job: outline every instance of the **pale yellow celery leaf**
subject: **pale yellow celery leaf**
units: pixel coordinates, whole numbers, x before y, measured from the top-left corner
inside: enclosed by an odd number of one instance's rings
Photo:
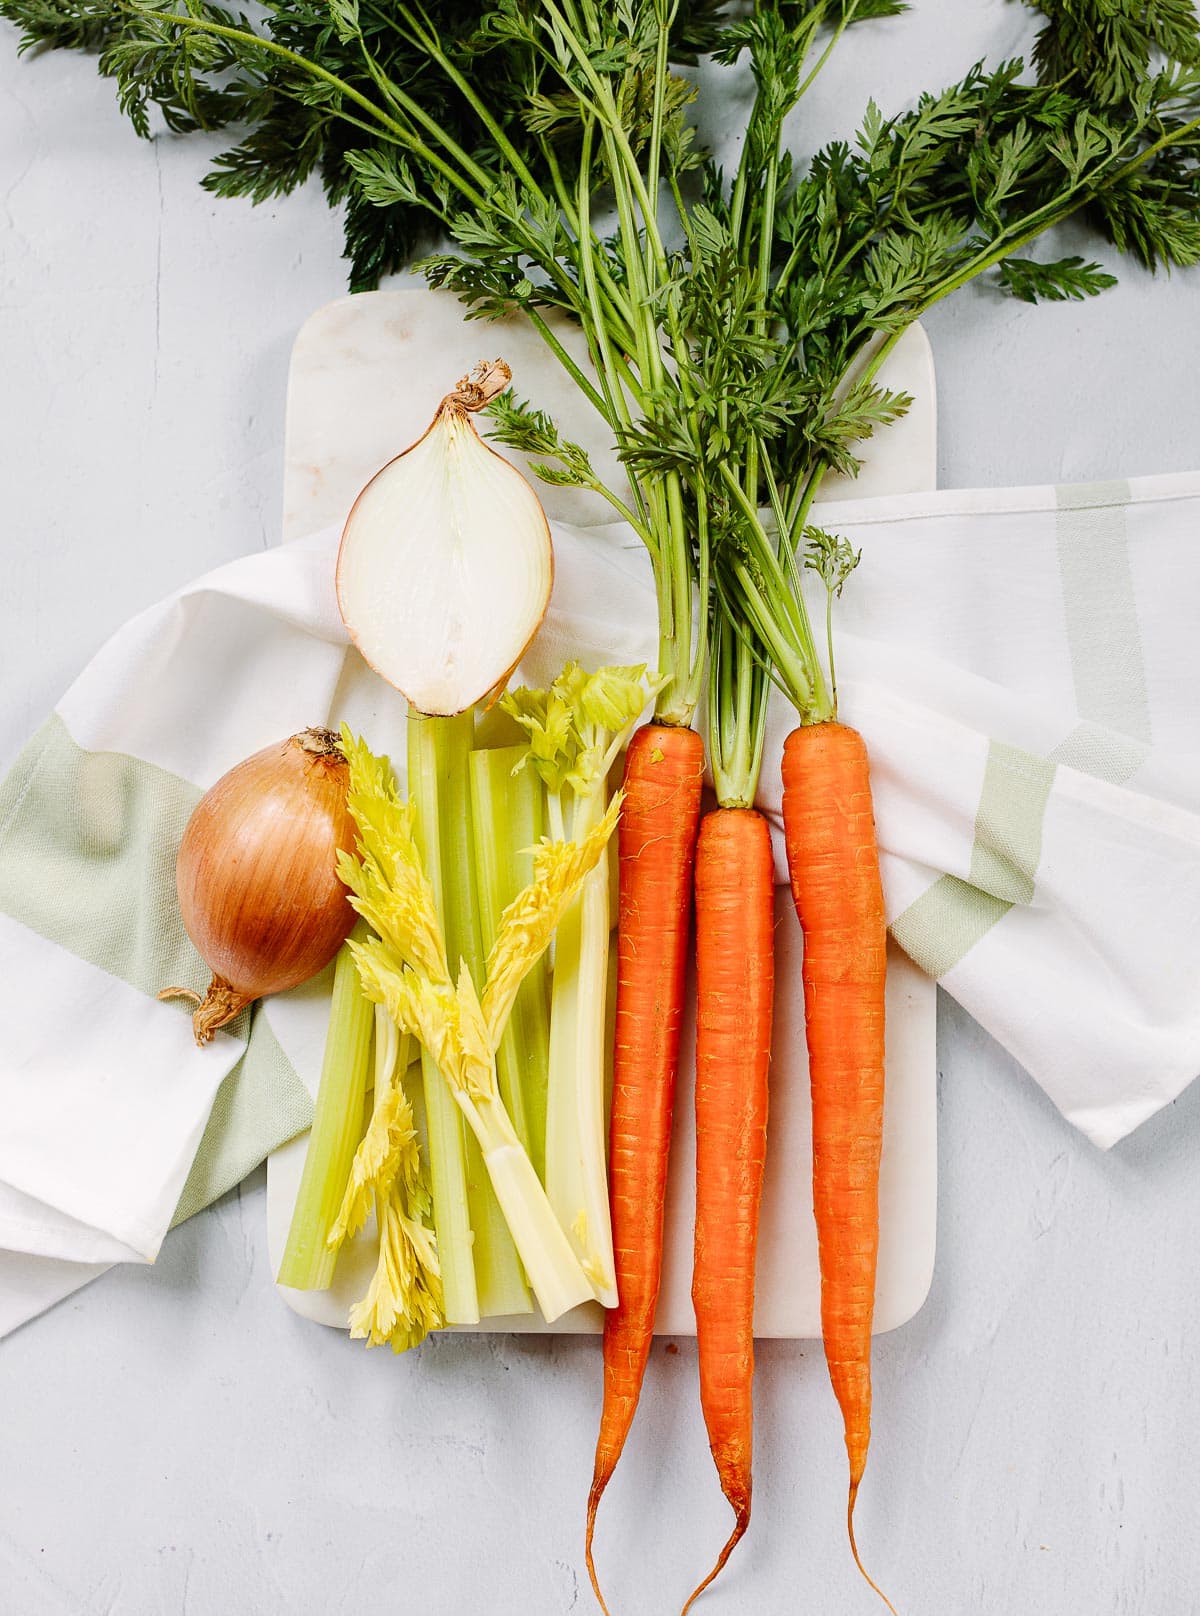
[[[587,723],[599,729],[611,732],[619,731],[638,718],[646,704],[649,694],[645,680],[646,664],[632,666],[605,666],[586,678],[579,692],[578,707]]]
[[[351,891],[353,906],[405,961],[434,981],[448,982],[450,977],[433,888],[424,871],[415,837],[415,814],[412,806],[400,799],[388,760],[378,758],[344,726],[341,734],[350,774],[347,802],[358,829],[359,855],[339,854],[338,874]]]
[[[366,943],[351,943],[365,995],[374,1002],[383,1003],[400,1029],[415,1036],[426,1050],[453,1090],[464,1088],[457,999],[454,989],[447,985],[431,983],[402,962],[380,939],[370,939]]]
[[[432,1197],[410,1101],[394,1066],[377,1084],[371,1121],[356,1153],[347,1190],[328,1243],[335,1251],[344,1239],[360,1231],[374,1206],[380,1243],[374,1275],[366,1296],[352,1308],[349,1319],[351,1334],[375,1346],[389,1340],[397,1351],[416,1344],[444,1322],[436,1238],[432,1223]]]
[[[453,989],[437,987],[414,978],[417,1036],[452,1089],[457,1092],[470,1092],[471,1088],[466,1069],[458,1003]]]
[[[411,1104],[400,1082],[395,1080],[382,1095],[377,1091],[370,1121],[353,1159],[350,1176],[340,1210],[328,1237],[329,1248],[337,1250],[344,1240],[358,1233],[367,1222],[373,1193],[387,1195],[412,1155],[419,1155],[418,1139]]]
[[[443,940],[432,891],[422,874],[398,871],[392,880],[384,875],[376,861],[368,857],[359,861],[342,852],[338,861],[338,877],[350,888],[352,905],[374,930],[390,944],[397,954],[430,980],[445,982],[449,980]]]
[[[370,862],[355,863],[342,854],[339,860],[338,875],[352,891],[352,905],[378,935],[387,942],[395,954],[428,980],[444,984],[450,980],[441,931],[431,890],[414,890],[411,885],[391,885],[384,881]]]
[[[511,715],[526,729],[535,729],[545,732],[552,728],[549,717],[550,690],[521,686],[516,689],[503,692],[499,699],[500,708]]]
[[[578,796],[587,795],[601,787],[646,705],[667,682],[654,675],[647,675],[644,665],[602,668],[589,678],[579,698],[579,706],[591,740],[567,783]]]
[[[606,772],[607,745],[599,743],[580,748],[575,767],[564,777],[563,786],[577,796],[588,796],[601,781]]]
[[[400,1032],[419,1037],[417,1010],[414,991],[410,979],[412,975],[384,941],[376,936],[362,941],[351,939],[349,945],[356,964],[364,994],[374,1003],[384,1005]]]
[[[348,788],[367,799],[382,804],[400,802],[393,769],[387,757],[373,754],[362,737],[355,737],[348,725],[342,724],[340,731],[341,746],[349,767]]]
[[[352,800],[362,854],[379,862],[385,878],[390,879],[393,841],[411,841],[412,810],[400,796],[389,760],[373,755],[361,738],[355,739],[347,726],[342,727],[342,745],[349,764],[348,799]]]
[[[384,1203],[379,1209],[378,1216],[380,1238],[377,1260],[366,1294],[351,1306],[348,1316],[349,1332],[352,1339],[366,1339],[368,1346],[378,1346],[388,1341],[396,1327],[400,1311],[398,1300],[401,1282],[395,1238],[389,1238],[391,1221]]]
[[[393,1197],[380,1197],[377,1202],[379,1229],[379,1256],[367,1295],[350,1310],[349,1321],[351,1338],[366,1340],[369,1347],[390,1342],[397,1353],[419,1344],[431,1330],[439,1329],[445,1322],[439,1269],[430,1229],[406,1216]]]
[[[501,697],[500,706],[520,724],[528,736],[529,750],[526,760],[536,771],[551,791],[560,791],[564,779],[575,766],[580,743],[574,710],[553,687],[547,691],[537,691],[522,687]]]
[[[489,1032],[474,983],[464,963],[460,973],[457,992],[458,1000],[459,1036],[465,1085],[474,1099],[484,1101],[500,1101],[495,1061],[495,1046],[490,1042]]]
[[[427,1168],[426,1159],[421,1152],[419,1141],[414,1141],[413,1148],[402,1155],[400,1170],[394,1185],[406,1204],[408,1217],[416,1227],[424,1231],[423,1237],[428,1243],[428,1262],[440,1273],[436,1252],[436,1239],[432,1219],[433,1200],[431,1180]]]
[[[562,670],[552,683],[551,691],[574,712],[577,728],[582,714],[581,699],[590,676],[577,661],[571,660],[566,663]]]
[[[579,796],[592,791],[608,770],[612,740],[633,725],[662,681],[647,678],[645,665],[603,667],[590,674],[573,660],[566,665],[548,691],[519,690],[503,698],[506,708],[528,732],[530,750],[526,761],[536,769],[552,794],[568,789]]]
[[[562,917],[586,879],[599,862],[616,825],[623,797],[617,792],[603,817],[580,842],[543,842],[534,853],[534,880],[505,910],[486,965],[486,986],[482,1001],[483,1017],[492,1049],[498,1046],[522,980],[546,949]]]

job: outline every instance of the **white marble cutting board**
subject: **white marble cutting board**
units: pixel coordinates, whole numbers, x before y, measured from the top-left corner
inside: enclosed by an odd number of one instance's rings
[[[362,294],[338,300],[313,314],[295,340],[289,381],[284,498],[284,539],[293,539],[341,521],[360,488],[382,464],[422,434],[442,394],[480,358],[502,355],[513,368],[515,389],[553,414],[567,435],[585,444],[605,479],[621,476],[604,431],[530,327],[520,324],[467,322],[453,297],[418,289]],[[936,1233],[935,985],[894,948],[890,954],[887,1012],[888,1081],[880,1191],[881,1239],[875,1327],[878,1334],[907,1322],[923,1304],[931,1283]],[[757,1276],[756,1334],[762,1337],[819,1337],[819,1278],[810,1189],[811,1145],[798,929],[785,888],[777,893],[777,986],[768,1155]],[[828,483],[825,498],[925,491],[936,486],[936,403],[932,357],[925,334],[916,328],[898,345],[879,378],[914,395],[913,409],[875,444],[855,484]],[[695,1333],[690,1299],[694,1130],[691,1103],[694,1027],[690,1013],[684,1029],[668,1191],[666,1251],[656,1330],[661,1336]],[[362,1294],[374,1260],[368,1232],[340,1259],[334,1287],[326,1292],[281,1291],[291,1307],[316,1322],[344,1327],[350,1301]],[[306,1136],[275,1152],[268,1162],[268,1231],[273,1270],[278,1268],[307,1143]],[[593,1333],[601,1328],[602,1310],[593,1303],[547,1326],[538,1316],[486,1320],[472,1329]],[[583,524],[608,520],[612,511],[597,495],[540,487],[549,517]],[[579,356],[579,333],[563,327],[564,342]]]

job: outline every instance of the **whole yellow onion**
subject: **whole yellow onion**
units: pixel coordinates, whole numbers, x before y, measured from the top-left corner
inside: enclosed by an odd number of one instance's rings
[[[204,1044],[247,1005],[261,997],[299,985],[320,971],[336,953],[356,919],[336,870],[339,850],[354,851],[356,828],[346,802],[349,768],[336,735],[327,729],[308,729],[261,751],[232,768],[201,799],[186,826],[176,861],[177,888],[184,929],[213,974],[205,997],[180,988],[165,988],[158,997],[187,996],[196,1002],[193,1024],[197,1044]]]

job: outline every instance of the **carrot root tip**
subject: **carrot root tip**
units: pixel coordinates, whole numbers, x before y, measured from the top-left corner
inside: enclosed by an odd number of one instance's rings
[[[856,1479],[851,1482],[848,1495],[847,1516],[847,1527],[850,1547],[855,1564],[860,1573],[869,1586],[888,1609],[892,1616],[898,1616],[895,1606],[866,1570],[860,1555],[856,1542],[853,1518],[859,1483]]]
[[[603,1616],[611,1616],[601,1589],[594,1559],[594,1535],[598,1506],[612,1473],[615,1463],[605,1466],[598,1461],[588,1495],[585,1536],[585,1561],[592,1589]]]
[[[590,1515],[588,1526],[585,1548],[585,1561],[592,1589],[603,1616],[611,1616],[601,1589],[593,1555],[593,1535],[594,1517]]]
[[[750,1503],[747,1497],[744,1502],[735,1507],[735,1524],[730,1536],[723,1547],[714,1566],[707,1575],[693,1591],[682,1608],[681,1616],[686,1616],[699,1597],[722,1571],[732,1552],[746,1531],[750,1520]]]

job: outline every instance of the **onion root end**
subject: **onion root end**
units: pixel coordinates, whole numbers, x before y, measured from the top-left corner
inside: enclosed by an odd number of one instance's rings
[[[240,992],[218,975],[214,974],[205,995],[201,996],[190,989],[178,986],[166,987],[156,995],[160,1001],[181,998],[189,999],[196,1007],[193,1014],[193,1027],[196,1045],[202,1047],[211,1041],[216,1031],[236,1018],[252,1000],[251,996]]]

